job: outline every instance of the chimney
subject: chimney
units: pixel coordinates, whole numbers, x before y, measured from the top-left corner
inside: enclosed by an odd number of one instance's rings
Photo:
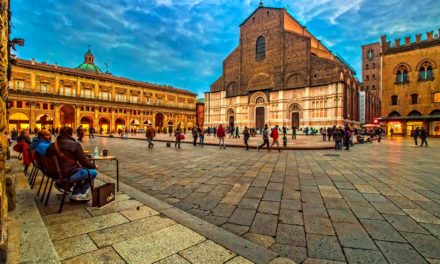
[[[406,37],[405,38],[405,45],[410,45],[411,39],[411,38],[412,37],[408,36]]]
[[[387,43],[386,40],[386,35],[382,35],[381,38],[381,42],[382,50],[384,51],[388,49],[386,43]]]
[[[416,34],[416,43],[422,42],[421,41],[421,34]]]
[[[427,32],[427,40],[429,41],[433,40],[433,31],[429,31],[431,32]]]
[[[395,38],[395,43],[394,47],[400,47],[400,38],[396,39]]]

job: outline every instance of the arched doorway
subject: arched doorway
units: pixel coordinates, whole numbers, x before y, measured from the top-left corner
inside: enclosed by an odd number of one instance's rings
[[[297,128],[297,130],[300,126],[300,109],[299,105],[295,104],[290,107],[291,117],[291,126]]]
[[[101,117],[99,120],[99,133],[101,134],[105,133],[109,133],[110,131],[110,123],[109,119],[105,118],[106,117]]]
[[[124,120],[121,118],[116,118],[115,123],[115,128],[117,132],[120,128],[121,130],[124,129],[125,125],[125,120]]]
[[[53,127],[53,120],[52,116],[45,114],[41,114],[43,115],[39,115],[36,119],[36,127],[39,129],[43,129],[41,128],[48,129],[52,129]]]
[[[130,122],[130,126],[136,128],[138,128],[140,124],[139,120],[138,119],[134,119]]]
[[[11,131],[13,130],[20,131],[23,129],[29,129],[29,118],[26,114],[22,113],[15,113],[9,116],[9,130]]]
[[[227,112],[228,120],[228,124],[230,128],[233,128],[235,125],[235,120],[234,111],[233,109],[229,109]]]
[[[75,121],[75,109],[70,105],[63,105],[60,110],[60,122],[62,126],[65,126],[74,127]]]
[[[80,126],[81,124],[83,128],[86,134],[87,133],[88,133],[90,127],[93,127],[93,118],[92,118],[88,116],[83,116],[80,120]]]
[[[162,131],[163,128],[164,116],[162,113],[157,113],[155,117],[155,128],[159,130],[160,131]]]
[[[260,129],[264,128],[265,120],[265,108],[263,107],[257,107],[256,110],[256,128],[257,130]]]

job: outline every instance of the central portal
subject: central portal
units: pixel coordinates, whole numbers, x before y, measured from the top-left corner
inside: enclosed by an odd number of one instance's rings
[[[264,128],[265,118],[264,107],[257,107],[256,110],[256,129],[260,129]]]
[[[298,130],[299,126],[299,113],[297,112],[293,112],[292,115],[292,127],[296,127]]]

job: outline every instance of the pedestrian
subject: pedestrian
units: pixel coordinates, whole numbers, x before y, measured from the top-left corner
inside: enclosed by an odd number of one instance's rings
[[[199,136],[198,130],[196,129],[198,129],[197,125],[193,127],[192,130],[193,142],[193,146],[196,146],[197,144],[197,139]]]
[[[332,128],[330,127],[328,127],[327,130],[327,137],[328,141],[331,141],[331,138],[333,134]]]
[[[326,128],[325,127],[320,129],[321,130],[322,138],[323,136],[323,141],[326,141],[326,135],[327,137],[326,132]]]
[[[272,130],[270,136],[271,136],[273,140],[271,145],[271,149],[274,145],[277,145],[279,153],[280,152],[281,152],[280,146],[279,143],[279,128],[277,124]]]
[[[217,137],[217,129],[215,126],[213,129],[213,133],[214,137]]]
[[[296,140],[296,128],[297,130],[296,126],[292,126],[292,140]]]
[[[249,129],[246,127],[245,126],[243,133],[244,137],[244,141],[246,148],[246,150],[249,150],[248,141],[250,136]]]
[[[89,133],[89,139],[92,138],[94,138],[93,131],[93,127],[89,127],[88,131]]]
[[[342,143],[342,140],[341,129],[333,129],[333,139],[335,143],[335,150],[340,150],[342,146],[341,147]]]
[[[267,150],[270,151],[269,141],[269,137],[268,126],[266,123],[265,126],[263,130],[262,129],[263,143],[259,146],[257,147],[257,151],[259,151],[259,149],[265,145],[267,145]]]
[[[83,142],[83,140],[82,140],[84,136],[84,130],[82,125],[81,125],[77,128],[76,132],[77,132],[78,141],[81,142]]]
[[[351,131],[349,127],[347,125],[345,128],[344,134],[344,138],[345,150],[349,150],[351,135]]]
[[[175,144],[175,149],[178,145],[178,148],[181,148],[180,144],[182,139],[184,139],[184,134],[182,133],[182,129],[180,125],[181,124],[179,124],[176,129],[175,134],[176,139]]]
[[[204,140],[205,132],[203,127],[198,127],[199,141],[200,146],[202,146],[203,148],[204,144]]]
[[[154,138],[156,134],[156,130],[153,128],[151,123],[149,123],[147,128],[146,135],[147,140],[149,144],[148,143],[148,148],[152,148],[154,147],[153,138]]]
[[[376,133],[378,137],[378,143],[382,142],[381,141],[382,136],[383,132],[382,128],[379,127],[376,132]]]
[[[284,134],[282,139],[283,141],[283,147],[285,147],[286,149],[287,145],[287,136],[285,135]]]
[[[412,134],[415,144],[415,146],[418,146],[418,137],[420,136],[419,127],[418,127],[410,133]]]
[[[169,137],[172,137],[173,135],[173,126],[170,126],[169,129]]]
[[[225,149],[225,141],[224,143],[225,135],[225,130],[222,125],[223,124],[220,124],[217,130],[217,136],[219,140],[219,144],[220,150],[223,146],[223,149]]]
[[[235,129],[235,138],[240,138],[239,133],[239,129],[238,125]]]
[[[427,148],[428,147],[428,143],[426,139],[428,135],[427,136],[427,132],[423,126],[420,132],[421,143],[420,147],[424,147],[423,146],[425,143]]]
[[[283,136],[286,136],[287,132],[287,127],[285,126],[282,127]]]
[[[394,129],[392,127],[390,130],[390,135],[392,139],[394,133]]]

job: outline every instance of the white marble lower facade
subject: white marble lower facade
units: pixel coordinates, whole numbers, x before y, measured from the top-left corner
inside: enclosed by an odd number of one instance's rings
[[[229,126],[232,121],[234,125],[243,128],[246,126],[252,128],[260,128],[263,124],[267,124],[271,127],[276,125],[289,127],[296,126],[297,128],[308,127],[318,128],[336,125],[342,125],[346,123],[355,124],[359,122],[346,119],[343,118],[344,106],[344,83],[333,83],[327,85],[286,90],[272,91],[268,92],[258,91],[245,96],[226,97],[226,91],[212,92],[205,93],[205,127],[222,125]]]

